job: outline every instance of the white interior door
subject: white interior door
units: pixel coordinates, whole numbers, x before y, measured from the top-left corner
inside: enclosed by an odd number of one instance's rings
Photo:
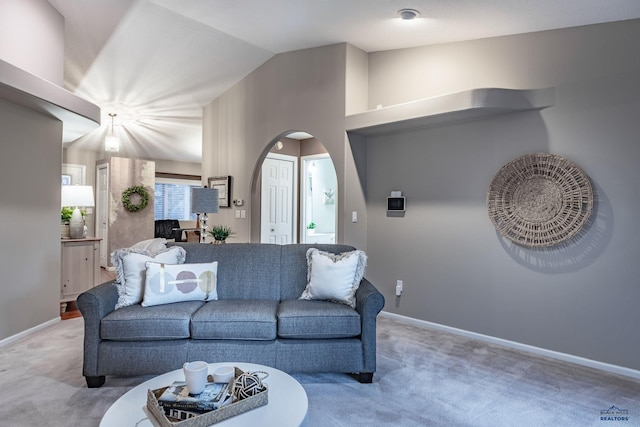
[[[292,156],[269,154],[262,164],[261,205],[261,243],[286,244],[297,242],[295,231],[296,227],[296,214],[294,208],[297,203],[297,179],[296,181],[297,158]]]
[[[108,268],[108,213],[109,209],[108,204],[108,183],[109,169],[108,164],[103,164],[98,166],[96,179],[97,185],[96,196],[96,231],[95,229],[96,237],[102,239],[100,242],[100,263],[101,267]]]

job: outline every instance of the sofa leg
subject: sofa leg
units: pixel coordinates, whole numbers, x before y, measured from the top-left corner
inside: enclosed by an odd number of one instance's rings
[[[353,374],[353,375],[359,382],[364,384],[368,384],[372,383],[373,379],[373,373],[371,372],[360,372],[362,373]]]
[[[85,376],[86,381],[88,388],[98,388],[102,386],[105,382],[105,376]]]

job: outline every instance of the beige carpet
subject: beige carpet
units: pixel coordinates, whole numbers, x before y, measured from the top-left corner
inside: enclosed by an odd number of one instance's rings
[[[378,337],[378,369],[373,384],[361,384],[344,374],[294,374],[308,393],[309,401],[308,426],[492,426],[640,426],[640,381],[527,354],[437,331],[419,328],[386,318],[379,318]],[[87,389],[81,373],[82,319],[69,319],[0,349],[0,426],[14,427],[53,426],[98,426],[102,415],[113,402],[131,388],[150,377],[120,378],[108,377],[104,387],[97,389]],[[600,412],[613,406],[628,411],[628,421],[602,421]]]

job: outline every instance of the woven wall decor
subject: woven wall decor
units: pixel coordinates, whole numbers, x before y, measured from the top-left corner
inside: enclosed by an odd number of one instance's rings
[[[583,227],[590,217],[593,207],[593,192],[589,178],[578,166],[563,157],[546,153],[537,153],[520,157],[504,165],[495,176],[488,190],[486,201],[489,217],[497,229],[503,236],[520,245],[530,247],[546,247],[555,245],[572,237]]]

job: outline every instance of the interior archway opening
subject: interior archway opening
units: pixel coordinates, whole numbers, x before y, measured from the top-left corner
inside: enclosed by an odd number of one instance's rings
[[[256,167],[252,184],[252,215],[251,240],[263,243],[285,244],[294,243],[336,243],[338,202],[336,170],[326,147],[311,134],[297,130],[284,133],[270,141]]]

